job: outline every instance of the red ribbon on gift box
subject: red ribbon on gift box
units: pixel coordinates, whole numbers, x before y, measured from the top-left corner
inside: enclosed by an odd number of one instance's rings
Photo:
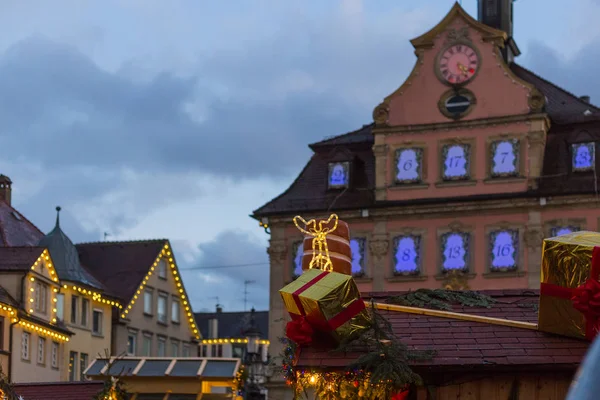
[[[590,274],[587,280],[581,285],[576,288],[567,288],[552,284],[542,283],[540,293],[543,295],[565,299],[570,299],[574,308],[582,313],[585,318],[585,337],[590,340],[594,339],[600,329],[600,283],[598,279],[600,275],[600,247],[594,247],[592,254]]]
[[[327,271],[322,271],[321,273],[298,289],[292,295],[294,300],[301,314],[292,314],[292,321],[288,322],[286,329],[286,334],[288,338],[300,345],[311,345],[315,329],[325,332],[331,332],[365,309],[364,301],[360,298],[355,300],[346,307],[339,313],[328,321],[324,321],[308,318],[303,307],[299,296],[306,290],[327,276],[331,272]]]

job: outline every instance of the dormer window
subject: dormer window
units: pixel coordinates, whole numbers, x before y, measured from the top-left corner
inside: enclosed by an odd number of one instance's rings
[[[329,163],[328,180],[328,189],[340,189],[349,187],[350,171],[350,162],[345,162],[335,162]]]
[[[584,143],[576,143],[571,145],[572,155],[572,170],[575,172],[581,172],[590,171],[594,169],[595,165],[595,143],[591,142]]]

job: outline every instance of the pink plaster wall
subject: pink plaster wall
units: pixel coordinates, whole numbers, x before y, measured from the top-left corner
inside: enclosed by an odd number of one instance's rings
[[[530,88],[514,78],[501,58],[497,57],[493,44],[482,40],[482,34],[468,25],[462,17],[458,16],[448,27],[459,28],[467,26],[473,43],[479,50],[481,55],[480,64],[480,69],[475,78],[464,87],[474,92],[478,102],[472,111],[464,120],[470,120],[493,117],[525,114],[529,112],[528,99]],[[438,53],[444,46],[446,35],[442,34],[435,39],[433,48],[425,50],[422,64],[417,64],[415,74],[408,78],[404,87],[390,99],[388,123],[393,126],[439,123],[448,122],[448,118],[441,114],[437,105],[441,95],[450,88],[441,83],[435,75],[435,59]]]
[[[487,271],[489,246],[485,228],[505,221],[519,227],[521,234],[519,246],[521,270],[526,272],[529,260],[522,234],[528,222],[528,212],[506,214],[498,213],[458,215],[454,218],[439,218],[390,220],[385,224],[390,243],[389,251],[384,264],[378,267],[384,269],[383,276],[390,277],[393,266],[393,237],[404,228],[419,229],[425,231],[422,246],[423,274],[427,276],[426,280],[398,282],[384,279],[384,291],[400,291],[421,288],[441,288],[442,282],[434,278],[439,273],[440,259],[439,261],[440,246],[438,242],[438,231],[446,228],[453,222],[460,221],[472,235],[472,270],[475,274],[474,278],[469,280],[469,287],[474,290],[493,289],[528,288],[527,276],[499,278],[487,278],[482,275]],[[593,231],[599,230],[600,209],[590,209],[575,206],[569,209],[540,208],[543,226],[552,220],[582,219],[586,222],[582,229]],[[355,223],[350,222],[351,236],[367,237],[367,244],[365,250],[367,278],[373,277],[375,266],[369,252],[369,242],[375,224],[367,218],[365,223],[359,220]],[[293,268],[292,251],[292,243],[303,238],[294,226],[290,226],[285,232],[288,249],[287,265],[285,281],[291,281]],[[369,279],[364,280],[358,279],[359,289],[363,292],[373,291],[373,281]],[[538,263],[541,255],[536,255],[536,263]]]
[[[527,190],[527,180],[505,180],[500,183],[496,182],[492,184],[484,182],[489,168],[488,162],[490,157],[489,138],[505,134],[525,136],[530,127],[524,121],[510,124],[489,126],[480,128],[468,128],[440,131],[430,131],[399,135],[390,135],[385,138],[385,143],[390,147],[390,154],[387,158],[386,175],[387,200],[406,200],[435,197],[465,196],[477,194],[486,194],[520,192]],[[436,187],[435,183],[442,181],[440,166],[444,163],[440,158],[440,142],[448,139],[475,140],[470,162],[474,164],[472,179],[477,184],[468,186],[456,186]],[[425,149],[425,153],[423,162],[426,167],[426,176],[424,180],[429,186],[425,188],[407,188],[405,184],[397,187],[393,186],[395,170],[395,148],[411,142],[417,143],[420,148],[422,143]],[[527,160],[529,155],[525,139],[521,141],[521,161]],[[525,177],[529,175],[527,162],[522,162],[521,174]]]

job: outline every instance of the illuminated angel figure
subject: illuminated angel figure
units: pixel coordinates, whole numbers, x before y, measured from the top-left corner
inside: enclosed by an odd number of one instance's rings
[[[404,237],[399,240],[396,250],[395,257],[396,262],[395,265],[395,270],[400,273],[403,272],[411,272],[417,270],[418,267],[417,262],[417,257],[418,255],[414,239],[410,237]]]
[[[332,167],[332,170],[330,180],[330,185],[333,186],[342,186],[346,185],[346,179],[347,181],[345,169],[342,164],[337,164]]]
[[[590,152],[589,146],[587,144],[583,144],[578,146],[577,145],[574,166],[578,169],[584,169],[592,167],[592,155]]]
[[[397,180],[402,181],[411,181],[419,179],[418,165],[417,154],[415,150],[411,149],[407,149],[400,152],[397,163]]]

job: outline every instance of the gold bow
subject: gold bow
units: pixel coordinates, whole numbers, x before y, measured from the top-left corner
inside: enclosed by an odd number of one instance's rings
[[[315,219],[308,220],[308,222],[299,216],[294,217],[293,221],[296,227],[304,234],[313,237],[312,242],[313,253],[312,258],[309,264],[309,269],[317,268],[326,271],[332,271],[333,269],[332,262],[329,256],[328,247],[326,237],[328,234],[336,230],[338,223],[338,217],[336,214],[332,214],[327,220],[322,220],[317,223]],[[329,225],[330,221],[334,221],[333,228],[324,228],[323,225]],[[304,228],[299,225],[299,220],[304,226]]]

